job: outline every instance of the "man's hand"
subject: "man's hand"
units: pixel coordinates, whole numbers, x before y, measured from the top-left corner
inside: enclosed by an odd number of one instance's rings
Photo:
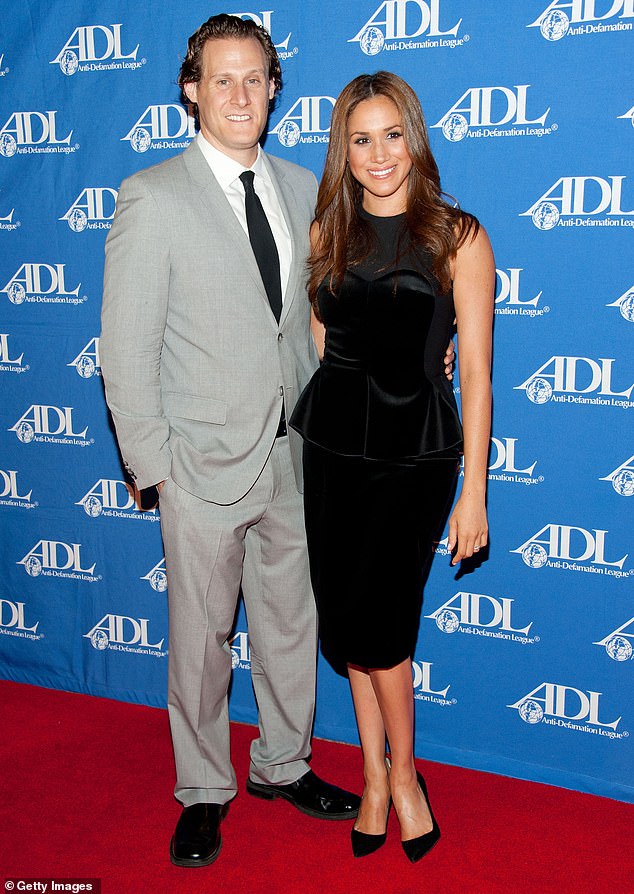
[[[160,493],[165,483],[165,479],[157,484],[143,489],[139,491],[135,484],[134,488],[137,505],[142,511],[146,511],[154,509],[158,503]]]
[[[455,361],[456,357],[455,352],[455,346],[453,340],[449,342],[444,359],[444,365],[446,378],[450,381],[452,381]]]

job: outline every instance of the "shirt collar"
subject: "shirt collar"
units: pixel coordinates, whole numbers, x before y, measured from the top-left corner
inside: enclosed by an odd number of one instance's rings
[[[257,176],[269,181],[268,173],[264,162],[261,148],[258,144],[258,152],[256,160],[251,167],[247,168],[218,149],[207,141],[200,131],[196,138],[199,146],[216,179],[225,192],[245,170],[253,170]]]

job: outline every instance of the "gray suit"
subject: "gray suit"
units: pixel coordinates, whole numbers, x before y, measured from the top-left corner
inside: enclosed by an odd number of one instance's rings
[[[305,287],[309,227],[314,208],[317,181],[309,171],[270,156],[264,156],[292,239],[292,263],[279,326],[271,310],[250,243],[195,142],[183,154],[137,174],[122,183],[112,228],[107,240],[100,354],[107,397],[125,464],[140,490],[168,478],[160,496],[169,590],[170,633],[169,710],[177,767],[176,796],[186,805],[203,801],[224,803],[236,793],[236,782],[229,758],[227,698],[232,656],[227,643],[241,582],[249,621],[253,681],[260,713],[260,738],[252,744],[250,776],[275,785],[293,782],[305,773],[314,705],[316,621],[308,574],[301,502],[301,443],[295,434],[275,439],[283,399],[287,417],[318,362],[309,329],[309,308]]]

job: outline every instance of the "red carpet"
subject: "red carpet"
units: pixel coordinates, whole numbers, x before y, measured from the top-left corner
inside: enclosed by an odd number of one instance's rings
[[[103,894],[130,892],[221,892],[225,894],[502,894],[583,894],[634,890],[632,831],[634,807],[621,802],[438,764],[421,762],[443,836],[437,847],[416,866],[411,866],[400,849],[397,823],[392,811],[387,844],[375,855],[354,861],[349,849],[349,823],[317,821],[304,816],[283,801],[265,802],[240,792],[223,824],[223,849],[219,860],[209,868],[182,870],[169,864],[168,843],[181,809],[170,795],[175,780],[166,711],[0,681],[2,716],[2,834],[0,838],[0,891],[6,878],[101,878]],[[358,748],[315,740],[312,766],[320,776],[359,791],[362,770]],[[232,725],[234,763],[243,788],[253,727]]]

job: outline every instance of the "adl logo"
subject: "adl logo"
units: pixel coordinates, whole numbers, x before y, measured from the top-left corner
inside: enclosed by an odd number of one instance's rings
[[[616,731],[621,718],[605,722],[599,719],[601,693],[589,690],[585,692],[570,686],[548,682],[544,682],[516,702],[506,707],[518,710],[519,715],[524,722],[531,725],[542,722],[546,724],[598,734],[607,735],[611,738],[620,738],[628,734],[610,735],[607,730]]]
[[[42,639],[44,634],[36,635],[40,621],[31,626],[27,626],[25,618],[25,610],[26,604],[23,602],[16,602],[6,599],[0,599],[0,634],[5,635],[15,636],[28,639]]]
[[[181,105],[173,103],[148,106],[128,132],[121,140],[128,141],[136,153],[143,153],[150,149],[186,148],[196,134],[194,117]],[[184,136],[186,140],[179,140]]]
[[[11,303],[18,305],[24,303],[61,303],[78,304],[85,301],[87,297],[78,298],[81,283],[71,290],[66,287],[65,280],[65,264],[23,263],[1,290],[0,293],[6,293]]]
[[[614,358],[600,358],[596,360],[584,357],[564,356],[552,356],[524,381],[512,390],[523,390],[530,401],[536,404],[552,403],[571,403],[629,408],[632,403],[630,399],[634,384],[620,392],[612,390],[612,379]],[[592,398],[581,396],[596,392],[597,396]]]
[[[264,28],[273,39],[273,34],[271,25],[272,11],[264,11],[257,14],[250,12],[229,13],[243,19],[249,19],[255,22],[259,26]],[[279,43],[274,43],[279,59],[284,61],[297,55],[299,51],[297,46],[289,50],[288,46],[291,36],[291,32],[289,32],[284,40]]]
[[[93,442],[84,440],[88,427],[81,432],[73,432],[73,408],[69,407],[60,408],[47,405],[32,405],[8,431],[14,431],[19,440],[23,443],[37,442],[48,443],[61,443],[85,446]]]
[[[522,628],[513,628],[511,615],[514,599],[502,597],[498,599],[485,594],[458,592],[432,613],[424,617],[435,621],[438,629],[447,634],[458,632],[528,643],[539,642],[539,637],[528,637],[533,621]]]
[[[329,139],[328,134],[330,126],[330,119],[335,100],[329,96],[313,96],[298,98],[289,110],[269,133],[277,135],[279,142],[288,149],[300,143],[304,144],[315,143],[327,143]]]
[[[19,494],[18,474],[17,470],[6,470],[0,469],[0,505],[8,505],[17,506],[23,508],[35,508],[38,504],[31,502],[32,493],[32,489],[23,495]]]
[[[251,670],[251,655],[248,636],[248,632],[240,631],[235,634],[228,642],[231,650],[232,669]]]
[[[6,371],[18,373],[18,374],[28,370],[31,366],[21,364],[25,353],[23,352],[17,357],[11,357],[11,349],[9,343],[10,334],[6,333],[0,333],[0,371]]]
[[[58,64],[62,72],[67,76],[73,76],[76,72],[101,71],[127,69],[139,69],[147,60],[136,61],[139,44],[127,55],[122,49],[121,23],[106,26],[102,25],[78,26],[72,33],[56,57],[49,64]]]
[[[12,113],[0,130],[0,155],[8,158],[18,154],[22,155],[55,152],[68,154],[75,152],[79,145],[70,146],[70,140],[72,136],[72,129],[64,138],[57,138],[57,110],[44,112],[32,111],[21,111]]]
[[[591,532],[581,527],[548,523],[518,547],[509,552],[521,555],[524,562],[530,568],[537,569],[545,566],[558,569],[599,573],[621,578],[629,576],[632,571],[623,571],[623,566],[628,554],[615,561],[609,561],[605,558],[607,530],[593,529]],[[591,563],[583,566],[577,563]]]
[[[78,375],[83,378],[90,378],[95,375],[101,376],[101,371],[99,355],[99,337],[93,337],[84,347],[78,355],[66,366],[74,367]]]
[[[86,229],[92,230],[97,229],[110,229],[110,222],[114,216],[118,191],[108,187],[85,187],[63,216],[58,219],[65,220],[73,231],[79,233]]]
[[[542,136],[557,129],[556,125],[545,129],[545,122],[550,111],[550,107],[538,117],[530,119],[527,112],[527,91],[531,85],[517,85],[512,88],[503,86],[475,87],[467,89],[448,111],[431,128],[441,128],[446,139],[452,142],[458,142],[465,138],[484,137],[492,137],[504,135],[523,136],[529,135]],[[497,129],[507,127],[502,131]],[[506,125],[513,125],[510,129]]]
[[[624,210],[622,193],[625,175],[604,178],[596,176],[575,176],[561,177],[526,210],[518,215],[531,217],[535,227],[542,230],[550,230],[557,226],[575,227],[580,226],[634,226],[634,210]]]
[[[632,456],[611,472],[606,476],[598,479],[602,481],[610,481],[617,494],[627,497],[634,495],[634,454]]]
[[[154,643],[150,643],[148,629],[149,619],[135,618],[113,614],[106,614],[83,637],[89,639],[94,649],[101,651],[108,649],[116,651],[134,652],[153,655],[157,657],[164,657],[167,653],[161,651],[164,639]]]
[[[618,307],[621,315],[627,322],[634,322],[634,286],[627,290],[618,298],[613,302],[605,306],[608,307]]]
[[[634,651],[631,640],[634,640],[634,616],[601,640],[592,644],[604,647],[609,657],[613,660],[619,662],[623,662],[629,660],[633,657]],[[625,632],[629,627],[631,632]]]
[[[156,507],[144,512],[137,501],[139,495],[131,485],[124,481],[120,480],[102,478],[95,482],[91,489],[74,505],[81,505],[88,517],[95,518],[101,516],[123,518],[135,517],[139,519],[157,521]]]
[[[454,47],[462,45],[468,40],[468,36],[458,39],[457,34],[462,18],[453,26],[444,30],[440,27],[441,0],[384,0],[353,38],[347,42],[358,42],[361,49],[365,54],[371,56],[376,55],[382,51],[421,49],[442,46]],[[428,39],[421,41],[413,40],[425,34]]]
[[[553,0],[546,9],[527,28],[538,27],[544,39],[552,42],[560,40],[568,34],[576,36],[597,33],[632,30],[632,23],[590,24],[594,22],[598,23],[616,17],[622,18],[634,17],[634,0],[613,0],[609,9],[602,15],[597,15],[595,7],[597,0]]]
[[[524,268],[508,268],[504,269],[496,269],[495,314],[505,316],[519,316],[533,318],[543,316],[551,311],[548,305],[538,309],[538,304],[543,292],[541,289],[533,298],[522,299],[521,295],[522,289],[520,281],[521,274],[524,272]]]
[[[447,699],[447,694],[452,684],[448,684],[443,688],[436,690],[432,688],[431,673],[433,662],[419,661],[412,660],[412,664],[414,699],[444,706],[451,706],[457,704],[457,698]]]
[[[81,549],[81,544],[47,540],[41,539],[23,558],[16,563],[22,565],[29,576],[34,577],[38,576],[68,578],[94,581],[99,579],[93,576],[96,563],[86,568],[82,568]]]
[[[165,558],[162,558],[160,562],[156,565],[145,575],[140,578],[143,580],[147,580],[151,587],[158,592],[163,592],[167,590],[167,577],[165,567]]]
[[[488,467],[488,480],[509,482],[531,485],[544,482],[543,476],[534,477],[533,473],[537,464],[537,459],[522,469],[517,467],[516,452],[518,438],[503,438],[491,437],[490,463]]]

